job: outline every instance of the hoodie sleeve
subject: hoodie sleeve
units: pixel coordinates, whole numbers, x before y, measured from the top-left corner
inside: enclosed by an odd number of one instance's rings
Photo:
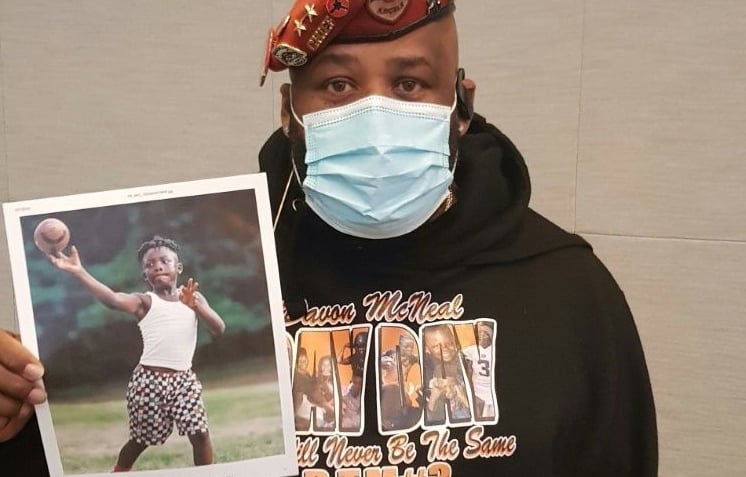
[[[591,285],[602,339],[597,340],[592,355],[587,357],[593,364],[592,372],[596,381],[593,410],[588,437],[589,445],[582,461],[583,475],[594,476],[603,475],[609,477],[657,477],[658,454],[656,416],[649,376],[641,343],[633,318],[623,293],[608,271],[594,256],[595,262],[590,271]]]
[[[10,440],[0,444],[0,474],[4,477],[44,477],[49,476],[37,421],[35,415],[17,436]]]

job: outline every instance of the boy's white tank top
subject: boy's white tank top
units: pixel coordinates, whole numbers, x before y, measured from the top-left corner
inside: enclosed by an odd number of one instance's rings
[[[149,311],[138,323],[143,338],[143,350],[140,360],[141,365],[161,367],[182,371],[190,369],[196,347],[198,323],[195,311],[179,301],[171,302],[162,299],[152,292],[146,292],[151,298],[151,306]]]

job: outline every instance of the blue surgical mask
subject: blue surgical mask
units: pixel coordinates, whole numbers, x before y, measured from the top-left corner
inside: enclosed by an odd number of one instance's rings
[[[293,113],[297,121],[304,126],[306,151],[306,176],[302,184],[308,206],[325,222],[340,232],[361,238],[382,239],[400,236],[413,231],[428,220],[448,196],[453,176],[449,166],[450,149],[449,144],[451,117],[455,104],[451,107],[435,104],[400,101],[380,96],[369,96],[353,103],[304,115],[302,121]]]

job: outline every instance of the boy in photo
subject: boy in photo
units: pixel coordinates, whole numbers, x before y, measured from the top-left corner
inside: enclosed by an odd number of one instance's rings
[[[207,465],[213,463],[213,452],[202,394],[202,385],[191,368],[197,340],[198,321],[204,323],[213,337],[221,336],[226,327],[220,316],[211,308],[203,295],[197,291],[199,284],[190,277],[186,285],[178,286],[178,278],[184,268],[178,257],[179,246],[173,240],[156,236],[140,245],[137,256],[141,266],[144,280],[151,289],[144,293],[128,293],[116,292],[92,276],[82,265],[77,248],[73,245],[69,256],[64,254],[48,255],[50,262],[57,268],[74,276],[101,302],[109,308],[132,314],[140,329],[143,341],[143,352],[128,384],[127,401],[130,438],[121,448],[114,472],[130,471],[136,460],[148,446],[164,444],[172,432],[175,423],[180,435],[187,435],[192,446],[194,465]]]

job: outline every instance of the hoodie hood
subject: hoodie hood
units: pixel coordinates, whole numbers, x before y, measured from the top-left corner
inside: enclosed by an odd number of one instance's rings
[[[453,207],[436,219],[403,236],[389,239],[375,240],[352,237],[336,231],[321,220],[305,205],[301,188],[292,175],[289,140],[278,129],[263,147],[259,156],[261,170],[267,173],[274,218],[280,212],[276,233],[281,270],[292,264],[286,263],[302,249],[304,255],[310,253],[325,255],[333,251],[329,258],[337,262],[359,263],[361,255],[365,256],[366,264],[390,270],[392,265],[401,270],[440,270],[457,267],[514,262],[562,248],[589,245],[579,237],[565,232],[531,210],[528,205],[531,191],[529,175],[524,159],[510,140],[481,116],[475,115],[468,133],[459,141],[459,159],[454,178],[457,200]]]

